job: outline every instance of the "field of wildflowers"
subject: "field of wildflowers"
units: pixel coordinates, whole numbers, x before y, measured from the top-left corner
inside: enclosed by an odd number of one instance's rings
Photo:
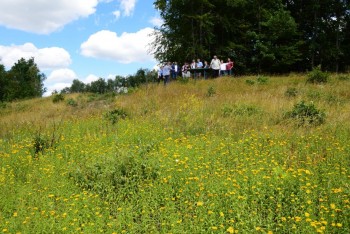
[[[185,84],[174,82],[165,87],[151,84],[140,88],[131,94],[113,97],[98,97],[87,94],[73,94],[68,96],[78,104],[72,107],[65,102],[53,103],[50,97],[6,104],[0,111],[0,232],[7,233],[350,233],[350,83],[348,79],[339,79],[334,74],[326,85],[306,84],[304,75],[292,75],[287,77],[270,77],[263,83],[247,84],[246,79],[254,81],[255,77],[226,78],[191,81]],[[300,125],[300,118],[288,118],[286,113],[302,102],[311,104],[324,114],[324,122],[317,126],[305,121]]]

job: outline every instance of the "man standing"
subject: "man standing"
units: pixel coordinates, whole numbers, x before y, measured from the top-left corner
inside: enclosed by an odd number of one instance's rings
[[[171,63],[169,62],[164,66],[162,72],[163,70],[164,85],[166,85],[169,81],[170,73],[172,69],[171,67]]]
[[[211,59],[210,67],[212,68],[213,72],[213,77],[215,78],[219,76],[220,69],[220,65],[221,65],[220,61],[215,54],[212,60]]]
[[[171,70],[172,75],[172,79],[175,80],[177,79],[178,69],[177,61],[176,63],[175,61],[172,65],[172,72]]]

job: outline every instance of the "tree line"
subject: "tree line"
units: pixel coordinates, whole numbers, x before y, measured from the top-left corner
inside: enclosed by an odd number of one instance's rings
[[[6,102],[10,101],[40,97],[46,92],[46,88],[44,86],[44,82],[46,78],[45,74],[40,71],[33,58],[27,59],[21,58],[12,66],[10,70],[6,71],[4,65],[0,64],[0,102]],[[125,76],[125,77],[117,75],[114,79],[108,79],[100,78],[97,80],[86,84],[78,79],[74,79],[70,87],[67,87],[60,91],[60,93],[81,93],[85,92],[101,94],[112,92],[126,92],[128,89],[137,87],[142,84],[157,81],[157,72],[141,68],[133,75]],[[58,93],[58,91],[54,91],[54,93]]]
[[[117,75],[114,79],[108,79],[100,78],[87,84],[77,79],[73,79],[72,85],[61,90],[61,93],[86,93],[84,92],[102,94],[113,92],[116,93],[126,92],[130,88],[135,88],[142,84],[151,82],[155,82],[157,79],[157,74],[155,71],[151,71],[147,69],[140,68],[134,75],[124,76],[126,77]]]
[[[325,70],[337,72],[349,70],[350,60],[350,1],[346,0],[241,0],[154,0],[154,6],[160,11],[160,15],[163,20],[163,25],[157,28],[151,51],[159,61],[177,61],[181,63],[197,58],[209,60],[214,54],[223,59],[229,57],[235,60],[237,72],[242,73],[254,73],[263,72],[272,73],[303,72],[319,65]]]

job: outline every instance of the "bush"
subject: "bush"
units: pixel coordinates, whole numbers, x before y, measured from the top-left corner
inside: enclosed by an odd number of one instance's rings
[[[313,103],[307,104],[303,101],[300,101],[302,102],[295,104],[293,110],[286,113],[285,115],[287,118],[291,118],[297,120],[299,126],[303,126],[308,125],[317,126],[323,124],[325,121],[325,114],[324,112],[317,109]]]
[[[109,120],[112,124],[113,124],[117,123],[120,119],[124,119],[128,117],[128,116],[127,112],[123,109],[115,109],[113,110],[108,112],[104,115],[105,119]]]
[[[52,99],[53,103],[57,103],[63,101],[64,101],[64,95],[62,94],[54,94],[53,97],[53,101]]]
[[[307,74],[307,82],[310,83],[316,84],[321,83],[327,83],[329,78],[329,74],[321,71],[321,67],[320,66],[316,66],[312,71]]]
[[[255,83],[255,81],[248,79],[247,78],[246,83],[249,85],[254,85]]]
[[[33,140],[33,146],[35,155],[37,155],[39,153],[44,153],[46,149],[50,148],[50,144],[49,140],[45,137],[39,134],[35,136]]]
[[[293,87],[294,88],[288,88],[285,93],[285,96],[288,97],[296,97],[298,93],[297,89]]]
[[[207,96],[210,97],[214,96],[216,93],[215,88],[212,86],[210,86],[207,91]]]
[[[70,98],[69,98],[66,103],[67,103],[67,105],[74,107],[76,107],[78,105],[76,101],[74,99]]]
[[[0,101],[0,109],[4,109],[8,107],[8,104],[5,102]]]
[[[268,77],[262,76],[258,76],[257,79],[257,83],[260,84],[266,84],[268,81]]]

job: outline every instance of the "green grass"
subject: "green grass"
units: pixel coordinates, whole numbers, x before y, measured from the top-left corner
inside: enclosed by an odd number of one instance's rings
[[[0,231],[13,233],[187,233],[350,233],[350,227],[350,156],[350,127],[348,123],[350,112],[349,82],[332,77],[326,85],[305,84],[305,76],[294,75],[287,77],[269,77],[268,83],[248,85],[245,80],[252,77],[230,78],[182,83],[172,83],[166,87],[154,85],[142,87],[132,94],[91,100],[88,95],[68,95],[78,105],[72,106],[63,102],[55,103],[49,98],[6,104],[0,115],[1,130],[0,147]],[[292,110],[294,105],[302,100],[313,103],[315,107],[325,112],[325,122],[318,126],[300,126],[297,120],[284,118],[285,113]],[[39,132],[43,139],[54,142],[43,151],[36,154],[34,144]],[[128,115],[113,122],[106,116],[114,110],[124,110]],[[297,92],[297,96],[285,96],[286,90],[293,87]]]

